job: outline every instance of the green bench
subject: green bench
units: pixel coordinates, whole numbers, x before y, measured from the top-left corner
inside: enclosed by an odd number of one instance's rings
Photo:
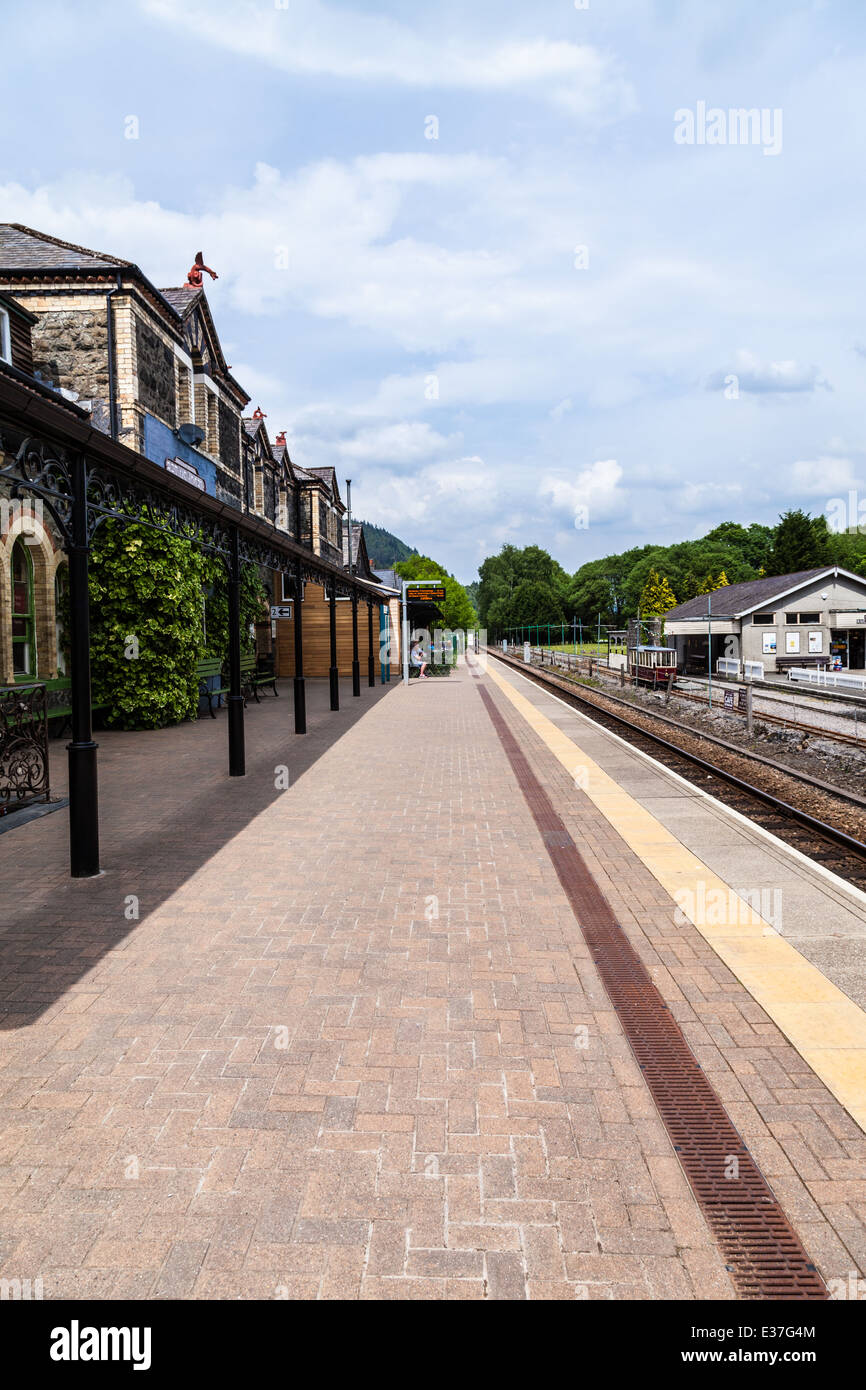
[[[223,664],[219,657],[205,657],[197,664],[196,675],[199,681],[200,696],[207,699],[209,712],[212,718],[216,718],[214,702],[217,698],[230,693],[230,686],[224,683]],[[242,655],[240,663],[241,679],[241,691],[245,703],[250,694],[259,703],[259,690],[270,686],[277,697],[276,678],[274,671],[267,672],[258,670],[256,657],[252,655]],[[212,687],[207,683],[215,677],[219,677],[220,684]]]
[[[46,719],[49,724],[56,720],[60,721],[54,735],[59,738],[67,724],[71,725],[72,712],[71,701],[71,681],[69,677],[63,676],[38,682],[46,686]],[[92,705],[92,713],[96,714],[108,708],[108,701]]]
[[[219,657],[205,657],[197,663],[195,674],[199,682],[199,691],[200,697],[208,699],[209,712],[212,718],[216,717],[213,702],[222,695],[229,693],[229,687],[222,684],[212,687],[208,683],[212,678],[217,677],[222,681],[222,663]]]
[[[276,686],[276,677],[274,669],[268,670],[259,669],[257,658],[253,655],[241,657],[241,675],[242,687],[247,694],[252,694],[258,704],[260,702],[258,691],[263,688],[272,688],[276,698],[279,693]]]

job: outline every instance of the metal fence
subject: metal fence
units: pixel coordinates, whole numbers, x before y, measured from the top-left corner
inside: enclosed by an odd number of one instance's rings
[[[39,800],[50,801],[46,689],[45,684],[0,687],[0,816]]]

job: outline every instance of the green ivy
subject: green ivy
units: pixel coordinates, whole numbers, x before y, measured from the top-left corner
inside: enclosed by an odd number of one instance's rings
[[[106,706],[103,717],[109,727],[148,730],[196,717],[200,697],[195,667],[206,651],[225,660],[228,648],[227,576],[222,562],[201,552],[190,543],[143,526],[105,522],[94,538],[90,569],[91,629],[91,663],[93,703]],[[248,652],[252,647],[247,625],[265,613],[264,592],[257,569],[249,565],[243,571],[241,609],[243,646]],[[206,602],[207,648],[202,634],[203,588],[212,590]]]
[[[227,660],[229,640],[228,609],[228,581],[225,566],[220,559],[203,556],[204,572],[203,583],[209,591],[206,600],[206,653]],[[254,640],[250,633],[250,626],[268,617],[269,607],[257,567],[248,564],[241,570],[240,599],[241,651],[250,655],[254,649]]]

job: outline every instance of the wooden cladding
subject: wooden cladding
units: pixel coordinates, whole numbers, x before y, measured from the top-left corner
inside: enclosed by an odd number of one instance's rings
[[[330,603],[325,599],[323,586],[306,582],[302,616],[303,632],[304,676],[328,677],[330,665]],[[350,678],[352,667],[352,603],[347,600],[338,600],[336,607],[337,663],[340,676]],[[277,676],[282,677],[294,676],[294,619],[278,619],[276,623],[275,651]],[[358,606],[358,655],[362,676],[366,681],[368,654],[368,608],[366,600],[360,599]],[[373,635],[374,669],[377,681],[380,675],[380,608],[377,602],[373,608]],[[392,615],[392,640],[396,645],[391,665],[392,680],[399,676],[394,619]]]

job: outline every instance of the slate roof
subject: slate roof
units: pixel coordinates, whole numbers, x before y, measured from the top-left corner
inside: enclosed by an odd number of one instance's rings
[[[183,317],[188,313],[197,298],[203,294],[203,288],[189,285],[178,287],[162,288],[159,292],[176,311]]]
[[[796,588],[822,576],[842,574],[864,582],[862,578],[832,565],[779,576],[767,576],[751,581],[735,584],[713,591],[711,608],[714,617],[725,618],[735,618],[753,609],[764,605]],[[702,594],[680,604],[668,611],[665,616],[665,623],[704,617],[707,612],[707,594]]]
[[[187,285],[158,290],[134,262],[69,243],[18,223],[0,223],[0,277],[18,272],[24,279],[41,275],[78,278],[92,274],[104,279],[104,272],[122,268],[139,283],[157,309],[176,330],[177,320],[182,320],[198,305],[214,343],[217,363],[224,378],[248,404],[250,396],[233,376],[225,360],[203,287]]]
[[[380,583],[386,587],[400,590],[402,586],[402,580],[394,569],[374,571],[373,572]]]
[[[76,245],[16,223],[0,223],[0,271],[7,269],[61,269],[94,270],[124,267],[137,269],[132,262]]]
[[[332,496],[336,503],[342,506],[342,500],[340,494],[338,481],[336,471],[333,466],[325,466],[321,467],[310,467],[307,471],[309,474],[325,483],[330,489]]]

